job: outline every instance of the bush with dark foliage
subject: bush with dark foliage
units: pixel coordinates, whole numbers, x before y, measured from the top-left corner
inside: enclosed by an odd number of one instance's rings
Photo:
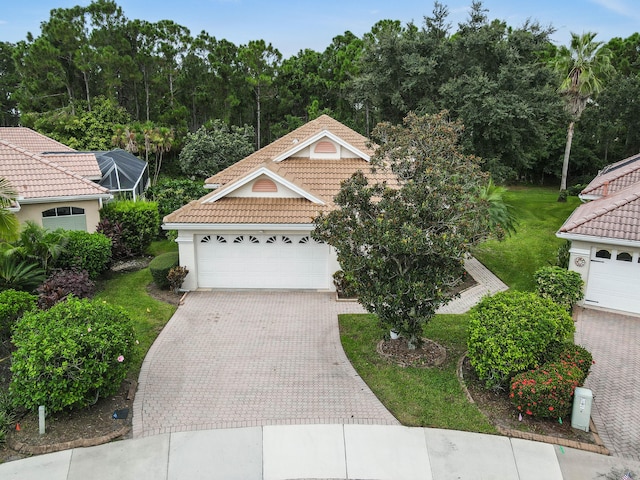
[[[87,270],[57,270],[37,289],[38,297],[38,307],[42,309],[48,309],[66,298],[71,294],[78,298],[89,298],[93,296],[95,292],[95,283],[90,279]]]

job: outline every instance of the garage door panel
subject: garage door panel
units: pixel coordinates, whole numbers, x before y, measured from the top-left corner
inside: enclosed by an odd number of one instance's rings
[[[589,274],[585,296],[585,304],[631,312],[640,313],[640,296],[638,292],[640,288],[640,265],[637,260],[637,255],[630,262],[618,260],[614,256],[610,259],[595,258],[591,260]]]
[[[220,235],[203,236],[198,243],[198,278],[200,287],[214,288],[325,289],[329,288],[328,270],[330,246],[313,241],[309,236],[300,235],[226,234]]]

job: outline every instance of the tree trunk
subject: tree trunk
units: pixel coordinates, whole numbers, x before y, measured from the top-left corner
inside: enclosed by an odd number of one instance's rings
[[[258,151],[261,147],[261,104],[260,91],[260,87],[258,84],[256,92],[257,108],[257,149]]]
[[[569,125],[565,150],[563,164],[560,191],[566,190],[568,170],[569,160],[571,148],[575,122],[571,121]]]
[[[85,71],[82,72],[85,86],[86,93],[86,97],[88,109],[89,112],[91,112],[91,103],[90,99],[89,80],[88,75]]]

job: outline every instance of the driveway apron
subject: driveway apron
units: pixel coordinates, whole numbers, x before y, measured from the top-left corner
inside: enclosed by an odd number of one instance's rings
[[[593,391],[594,396],[592,418],[605,445],[614,455],[640,461],[640,383],[638,379],[640,368],[640,318],[622,315],[591,309],[580,308],[575,311],[576,326],[575,341],[592,353],[595,362],[584,386]]]
[[[332,295],[325,293],[299,292],[191,292],[155,341],[143,363],[133,410],[133,437],[192,430],[284,424],[339,423],[378,424],[399,424],[396,420],[376,398],[348,361],[340,343],[337,321],[338,313],[363,313],[362,308],[355,302],[336,302]]]

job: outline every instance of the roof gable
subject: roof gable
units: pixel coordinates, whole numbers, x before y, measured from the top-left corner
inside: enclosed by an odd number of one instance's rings
[[[305,150],[309,149],[305,155],[300,156],[318,159],[360,158],[368,162],[370,159],[370,155],[349,144],[338,136],[327,130],[323,130],[301,141],[294,142],[293,146],[289,149],[276,156],[272,161],[277,163],[296,156]],[[336,144],[341,147],[332,151],[328,149],[327,143],[332,146]],[[341,152],[342,148],[346,152]],[[309,148],[313,146],[317,148]]]
[[[231,183],[207,196],[203,203],[212,203],[224,197],[231,197],[243,187],[247,185],[251,182],[260,178],[268,178],[277,186],[283,187],[286,191],[295,193],[298,198],[304,198],[313,203],[321,205],[326,204],[323,200],[317,196],[307,191],[299,185],[271,170],[264,164],[235,182]],[[290,194],[285,195],[279,194],[277,190],[275,194],[268,194],[265,192],[259,192],[263,195],[255,195],[252,197],[283,198],[293,198]]]

